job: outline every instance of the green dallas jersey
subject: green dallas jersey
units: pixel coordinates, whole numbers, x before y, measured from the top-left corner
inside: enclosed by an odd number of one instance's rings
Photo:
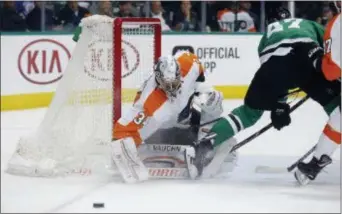
[[[291,18],[272,23],[268,25],[267,30],[264,34],[259,44],[258,51],[259,55],[263,55],[266,51],[270,53],[270,50],[278,47],[281,45],[285,44],[287,45],[298,42],[316,42],[319,46],[323,47],[323,42],[324,28],[319,24],[315,22],[303,19]]]
[[[291,45],[298,42],[314,42],[322,47],[323,41],[324,28],[317,23],[302,19],[286,19],[281,21],[273,23],[269,25],[267,31],[263,36],[259,44],[258,50],[261,62],[267,61],[272,54],[281,55],[286,55],[291,49]],[[217,134],[214,142],[214,146],[217,146],[229,139],[239,132],[254,125],[260,119],[263,114],[263,111],[251,108],[246,105],[241,105],[233,110],[230,115],[224,117],[214,124],[210,131]],[[333,108],[329,105],[323,107],[329,115]],[[340,102],[339,98],[337,98],[332,105],[337,106],[336,102]],[[283,47],[279,51],[278,47]]]

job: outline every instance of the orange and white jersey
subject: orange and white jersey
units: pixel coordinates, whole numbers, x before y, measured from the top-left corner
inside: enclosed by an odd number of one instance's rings
[[[196,86],[196,82],[200,76],[204,75],[204,69],[202,65],[198,60],[197,56],[189,52],[183,51],[175,53],[175,57],[179,64],[182,82],[181,88],[179,89],[176,97],[171,100],[167,96],[165,92],[157,86],[154,73],[145,82],[141,89],[138,93],[134,103],[127,113],[122,116],[114,125],[113,132],[114,139],[119,139],[128,137],[132,137],[137,145],[139,145],[147,138],[165,124],[170,121],[180,113],[187,104],[189,99],[195,91]]]
[[[235,28],[234,23],[237,23],[237,31],[235,32],[256,32],[254,22],[251,16],[245,11],[238,11],[236,15],[233,11],[227,10],[223,10],[218,12],[218,21],[220,28],[221,31],[227,32],[231,32],[235,31],[234,28]],[[234,22],[236,18],[237,22]]]
[[[338,14],[329,22],[326,28],[324,36],[324,55],[322,61],[322,70],[327,80],[335,80],[341,77],[340,51],[341,44],[340,39],[341,41],[340,32],[340,22],[341,16],[342,15]]]

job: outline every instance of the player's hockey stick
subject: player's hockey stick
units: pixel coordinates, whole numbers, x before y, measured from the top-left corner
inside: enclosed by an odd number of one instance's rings
[[[296,168],[298,164],[304,160],[310,155],[311,155],[316,148],[317,145],[316,145],[313,147],[308,151],[299,159],[287,168],[283,167],[278,167],[262,166],[258,166],[255,168],[255,172],[258,173],[287,173],[292,171]]]
[[[234,146],[233,147],[230,152],[233,152],[245,145],[268,130],[273,127],[272,121],[271,123],[270,123],[255,133],[253,134],[249,137],[239,143]],[[310,98],[306,95],[304,98],[299,101],[294,105],[290,108],[290,113],[297,109],[300,106],[307,100]]]
[[[218,117],[220,118],[217,118],[213,120],[200,124],[197,126],[202,127],[208,125],[215,122],[219,121],[222,117]],[[287,97],[296,93],[298,93],[302,90],[299,88],[295,90],[290,92],[285,95],[281,96],[281,98],[286,97]]]

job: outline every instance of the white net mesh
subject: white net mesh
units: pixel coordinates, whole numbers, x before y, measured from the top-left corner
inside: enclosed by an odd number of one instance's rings
[[[85,171],[90,172],[109,163],[109,153],[107,145],[111,142],[113,121],[114,115],[122,113],[113,111],[113,105],[121,105],[121,103],[113,103],[113,89],[117,81],[113,81],[113,77],[118,78],[119,71],[115,71],[112,59],[121,60],[122,66],[121,70],[122,76],[122,102],[131,102],[134,98],[136,91],[152,70],[154,59],[155,38],[153,25],[148,22],[144,23],[122,22],[122,56],[113,56],[113,48],[120,38],[114,38],[113,31],[113,19],[108,17],[95,15],[82,20],[82,33],[53,99],[43,121],[35,133],[27,137],[21,138],[16,151],[9,163],[7,171],[12,173],[36,176],[52,176]]]

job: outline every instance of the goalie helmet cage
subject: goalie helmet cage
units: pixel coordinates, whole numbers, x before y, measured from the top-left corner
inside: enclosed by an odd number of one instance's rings
[[[92,173],[105,169],[111,164],[108,144],[112,141],[113,125],[120,118],[123,102],[133,102],[136,92],[143,82],[152,72],[153,66],[161,55],[161,29],[160,20],[155,18],[111,18],[106,16],[95,15],[82,19],[80,24],[82,32],[56,91],[53,99],[41,123],[34,133],[20,139],[16,150],[8,164],[7,169],[8,173],[30,176],[55,176],[78,173]]]

